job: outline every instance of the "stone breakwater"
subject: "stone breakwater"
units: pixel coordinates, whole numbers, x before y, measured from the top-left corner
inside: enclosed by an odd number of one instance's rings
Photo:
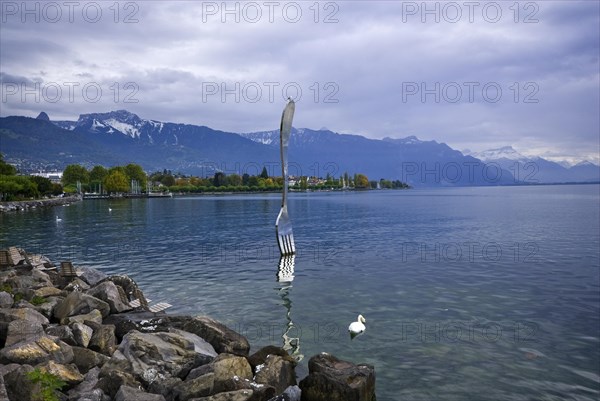
[[[0,202],[0,213],[5,212],[21,211],[26,210],[45,207],[60,206],[67,205],[72,203],[77,202],[82,200],[81,196],[77,195],[72,196],[56,198],[43,199],[37,200],[20,201],[6,202]]]
[[[173,315],[164,312],[152,313],[142,306],[132,307],[131,303],[145,305],[143,294],[132,279],[124,275],[108,276],[97,270],[84,267],[76,268],[77,277],[66,278],[43,256],[28,255],[27,262],[16,266],[0,266],[0,400],[19,401],[35,400],[108,401],[375,401],[375,371],[371,365],[355,365],[323,352],[309,359],[309,375],[298,383],[295,370],[296,362],[283,348],[268,346],[253,352],[246,338],[210,317]],[[31,372],[59,379],[66,384],[54,391],[54,399],[42,395],[44,382],[33,380]]]

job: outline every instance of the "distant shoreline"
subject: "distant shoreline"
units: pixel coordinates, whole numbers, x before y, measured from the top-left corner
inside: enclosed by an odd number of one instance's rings
[[[74,195],[72,196],[55,198],[32,200],[16,201],[0,202],[0,213],[3,213],[17,211],[24,211],[32,209],[48,207],[61,206],[69,205],[69,204],[81,201],[82,197],[79,195]]]

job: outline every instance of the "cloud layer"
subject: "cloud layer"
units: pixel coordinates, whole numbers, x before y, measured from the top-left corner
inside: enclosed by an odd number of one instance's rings
[[[74,119],[82,113],[127,109],[149,119],[198,124],[229,131],[244,132],[275,129],[287,95],[298,101],[295,125],[313,128],[327,127],[338,132],[358,133],[372,138],[416,136],[422,139],[435,139],[459,149],[483,150],[511,144],[523,154],[542,154],[554,159],[599,161],[599,36],[599,2],[589,1],[518,2],[425,2],[353,1],[331,2],[190,2],[154,1],[132,2],[1,2],[0,61],[2,88],[1,115],[36,115],[44,109],[52,119]]]

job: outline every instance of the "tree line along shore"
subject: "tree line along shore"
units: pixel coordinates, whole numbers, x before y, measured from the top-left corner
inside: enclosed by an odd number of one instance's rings
[[[14,166],[4,162],[0,153],[0,200],[4,202],[54,197],[69,194],[93,193],[98,194],[136,194],[154,192],[191,193],[246,192],[280,191],[283,187],[283,178],[279,176],[269,176],[266,167],[257,175],[217,172],[211,177],[189,176],[167,170],[147,174],[140,165],[134,163],[108,168],[98,165],[89,169],[77,164],[68,165],[63,172],[60,183],[41,176],[20,176]],[[384,179],[378,181],[370,180],[366,175],[358,173],[352,175],[345,173],[339,177],[327,176],[323,178],[306,176],[289,177],[290,189],[299,191],[314,190],[336,190],[403,189],[410,188],[407,184],[397,180],[393,181]]]

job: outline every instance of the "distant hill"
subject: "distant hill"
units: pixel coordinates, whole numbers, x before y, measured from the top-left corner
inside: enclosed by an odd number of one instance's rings
[[[218,171],[257,174],[266,166],[270,175],[280,175],[279,148],[279,134],[278,130],[239,134],[215,130],[209,127],[147,120],[125,110],[104,113],[82,114],[77,121],[50,121],[45,112],[36,119],[24,117],[0,117],[0,150],[9,161],[17,162],[21,167],[53,166],[59,169],[70,163],[79,163],[88,166],[99,164],[107,166],[132,162],[138,163],[148,171],[168,169],[177,172],[209,176]],[[365,173],[371,180],[388,179],[399,179],[415,186],[494,185],[508,185],[517,183],[509,163],[491,162],[487,163],[471,155],[465,155],[443,143],[432,141],[422,141],[413,136],[400,139],[386,138],[382,140],[371,139],[358,135],[339,134],[326,129],[317,130],[293,128],[290,145],[290,174],[326,177],[327,173],[337,178],[344,173]],[[567,170],[579,171],[580,176],[594,175],[594,166],[585,164]]]
[[[583,162],[571,167],[570,167],[538,157],[527,157],[519,153],[510,146],[487,150],[482,152],[469,154],[487,163],[494,163],[511,172],[517,180],[527,183],[552,183],[575,182],[600,182],[600,167],[589,162]]]

